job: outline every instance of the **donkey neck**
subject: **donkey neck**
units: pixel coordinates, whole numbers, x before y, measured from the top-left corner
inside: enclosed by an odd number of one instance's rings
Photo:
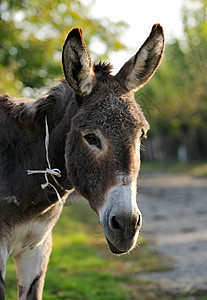
[[[39,206],[41,203],[50,204],[57,201],[57,195],[50,190],[49,193],[41,189],[41,184],[45,183],[44,175],[27,175],[27,170],[45,170],[47,163],[45,153],[45,127],[44,116],[47,115],[48,119],[50,141],[49,142],[49,158],[52,168],[58,168],[61,172],[61,178],[58,178],[58,183],[65,189],[60,189],[50,177],[51,183],[55,185],[61,196],[66,193],[66,189],[68,190],[73,188],[71,184],[68,180],[65,165],[65,144],[67,132],[70,130],[70,125],[71,119],[76,111],[76,103],[74,93],[64,82],[49,90],[46,96],[35,101],[31,99],[30,103],[23,99],[15,99],[8,96],[5,100],[5,107],[2,111],[4,115],[7,115],[7,123],[3,123],[3,130],[1,133],[2,145],[0,161],[2,157],[0,175],[0,179],[4,182],[3,189],[0,193],[3,198],[15,196],[20,204],[19,209],[23,209],[31,205]],[[4,156],[8,157],[8,160],[3,159]],[[9,145],[9,149],[5,146],[4,150],[4,145]]]

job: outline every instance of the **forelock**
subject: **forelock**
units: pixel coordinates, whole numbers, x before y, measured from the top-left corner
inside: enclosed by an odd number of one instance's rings
[[[129,128],[127,129],[134,131],[135,128],[144,127],[148,127],[148,124],[143,114],[141,109],[132,97],[128,96],[120,95],[116,95],[116,93],[107,93],[107,89],[102,93],[98,93],[98,90],[89,101],[82,106],[80,113],[77,117],[77,122],[75,122],[78,127],[82,127],[94,128],[98,128],[108,133],[115,128],[119,131]]]
[[[111,72],[113,68],[113,67],[110,63],[102,62],[104,63],[100,62],[98,64],[94,64],[94,67],[93,68],[96,75],[96,78],[99,79],[102,77],[104,77],[111,74]]]

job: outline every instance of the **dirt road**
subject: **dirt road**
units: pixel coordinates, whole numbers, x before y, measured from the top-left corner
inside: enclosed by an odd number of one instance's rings
[[[207,179],[202,179],[186,176],[158,173],[141,173],[139,177],[139,190],[138,203],[143,215],[143,223],[142,234],[152,242],[151,247],[172,260],[172,270],[165,272],[158,272],[147,274],[138,274],[138,278],[148,279],[157,283],[165,289],[188,291],[193,290],[203,290],[204,295],[207,296]]]

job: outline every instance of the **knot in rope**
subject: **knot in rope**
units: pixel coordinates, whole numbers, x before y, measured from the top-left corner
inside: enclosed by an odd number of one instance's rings
[[[44,170],[27,170],[27,174],[29,175],[36,174],[44,174],[46,182],[47,183],[41,184],[41,188],[44,189],[48,186],[52,187],[55,191],[57,196],[60,203],[63,204],[63,202],[57,190],[54,185],[53,185],[49,182],[48,175],[51,175],[56,184],[60,186],[54,176],[61,177],[61,172],[60,170],[56,168],[52,169],[50,164],[48,152],[49,144],[49,132],[47,120],[47,116],[45,116],[45,126],[46,132],[45,141],[46,159],[49,167]]]

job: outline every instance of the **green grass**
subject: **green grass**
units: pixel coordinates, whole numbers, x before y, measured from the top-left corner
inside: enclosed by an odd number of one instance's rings
[[[108,248],[102,229],[98,223],[98,218],[90,209],[86,202],[79,202],[72,205],[66,204],[62,214],[53,232],[53,250],[51,255],[45,282],[43,300],[60,300],[64,299],[85,300],[129,300],[131,299],[142,300],[174,299],[157,288],[157,285],[137,279],[136,273],[141,272],[165,270],[169,267],[169,261],[153,252],[147,248],[147,241],[141,238],[140,245],[130,254],[123,256],[113,256]],[[6,286],[6,300],[17,300],[15,267],[13,262],[10,258],[7,265]]]
[[[176,162],[173,163],[169,162],[160,163],[154,162],[143,162],[141,166],[141,170],[144,171],[149,171],[168,172],[177,173],[198,177],[207,177],[207,162],[190,162],[186,163]]]

